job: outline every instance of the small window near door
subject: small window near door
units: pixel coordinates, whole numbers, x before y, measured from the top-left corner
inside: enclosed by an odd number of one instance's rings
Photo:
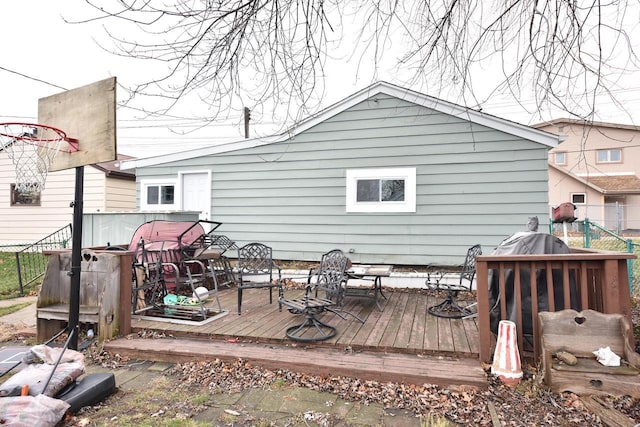
[[[148,210],[159,210],[176,209],[175,183],[165,182],[167,183],[155,183],[150,182],[142,184],[141,208]]]
[[[13,206],[41,206],[41,192],[24,193],[17,191],[14,184],[10,184],[10,192],[11,196],[10,205]]]
[[[586,202],[586,195],[583,193],[576,193],[572,194],[572,203],[575,204],[585,204]]]
[[[346,207],[346,212],[416,212],[416,168],[398,168],[396,169],[360,169],[347,171],[346,194],[347,198]]]
[[[567,153],[565,152],[555,152],[554,155],[554,163],[557,165],[565,165],[567,162]]]
[[[608,149],[606,150],[597,150],[597,163],[621,163],[621,149]]]

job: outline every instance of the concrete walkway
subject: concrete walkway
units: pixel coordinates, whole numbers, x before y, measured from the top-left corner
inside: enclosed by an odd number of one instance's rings
[[[30,305],[18,311],[9,314],[0,318],[0,322],[8,324],[19,325],[23,325],[26,327],[36,327],[36,308],[37,296],[26,296],[12,299],[0,300],[0,307],[8,307],[24,303],[30,303]]]
[[[216,426],[235,425],[255,425],[260,421],[273,422],[277,425],[298,425],[302,426],[325,425],[328,418],[339,421],[334,425],[367,426],[421,426],[420,419],[413,414],[402,410],[385,410],[380,404],[362,405],[356,402],[345,401],[330,393],[319,392],[300,387],[292,387],[282,386],[269,390],[251,389],[236,393],[214,394],[203,410],[195,415],[193,419]],[[118,404],[117,400],[126,399],[132,395],[142,394],[148,391],[150,384],[166,375],[166,371],[172,367],[171,363],[144,361],[131,361],[124,367],[109,369],[96,365],[86,365],[86,373],[111,372],[115,375],[118,392],[104,403]],[[24,302],[31,302],[29,306],[0,318],[0,323],[16,326],[17,330],[31,331],[35,337],[36,323],[36,296],[29,296],[7,300],[0,300],[0,307],[12,306]],[[99,410],[95,416],[101,416]],[[113,425],[118,425],[116,420]]]

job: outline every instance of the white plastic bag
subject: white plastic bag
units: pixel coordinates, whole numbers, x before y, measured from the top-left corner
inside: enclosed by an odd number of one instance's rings
[[[620,362],[621,358],[612,351],[609,346],[598,349],[593,352],[597,359],[602,365],[607,366],[615,367],[620,366]]]

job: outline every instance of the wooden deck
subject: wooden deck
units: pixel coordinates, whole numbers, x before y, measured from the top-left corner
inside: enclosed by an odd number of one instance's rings
[[[355,317],[345,313],[345,320],[330,312],[322,314],[319,318],[337,328],[337,335],[330,340],[309,344],[317,347],[327,347],[341,350],[362,351],[376,351],[413,354],[478,358],[478,331],[476,319],[454,320],[439,318],[428,314],[426,308],[442,300],[442,295],[420,291],[392,292],[388,289],[382,302],[385,311],[380,312],[369,298],[347,297],[344,310],[361,318],[365,323],[360,323]],[[293,343],[285,335],[286,328],[301,322],[301,316],[292,315],[285,309],[278,311],[277,294],[274,289],[274,304],[269,304],[269,291],[265,289],[244,290],[243,295],[243,314],[237,315],[237,290],[231,287],[220,291],[221,305],[230,312],[225,316],[202,325],[180,324],[149,320],[131,319],[132,331],[153,330],[181,337],[223,339],[235,338],[258,343],[287,344]],[[302,295],[302,291],[287,290],[286,296]]]
[[[119,339],[105,343],[105,350],[140,359],[174,362],[218,358],[224,360],[241,358],[266,368],[285,368],[318,375],[345,375],[374,380],[407,382],[422,384],[486,386],[486,377],[478,359],[478,333],[476,319],[452,320],[435,317],[427,313],[426,307],[441,301],[442,295],[420,291],[384,291],[387,299],[382,301],[384,311],[379,311],[371,299],[348,296],[344,309],[363,319],[363,324],[348,314],[344,320],[332,313],[325,313],[319,318],[337,328],[337,335],[330,340],[310,343],[293,342],[285,337],[285,329],[302,321],[301,316],[278,310],[277,297],[274,292],[274,304],[269,304],[268,289],[253,289],[244,291],[242,316],[237,314],[237,289],[229,288],[220,291],[222,307],[230,312],[224,316],[201,325],[171,323],[144,319],[131,319],[132,331],[154,331],[164,333],[166,339]],[[302,295],[302,291],[287,290],[286,296]]]

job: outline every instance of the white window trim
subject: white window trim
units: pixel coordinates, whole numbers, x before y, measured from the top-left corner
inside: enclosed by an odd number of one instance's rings
[[[622,163],[622,149],[598,149],[596,152],[596,163]],[[620,156],[620,160],[611,160],[611,155],[613,151],[619,152]],[[600,160],[599,161],[598,156],[600,152],[607,152],[607,159],[605,160]]]
[[[387,168],[383,169],[354,169],[346,171],[346,212],[361,213],[395,213],[416,212],[416,168]],[[405,200],[401,202],[357,202],[357,180],[362,179],[372,179],[370,178],[385,179],[403,179],[405,182]]]
[[[587,194],[585,193],[571,193],[571,202],[575,205],[586,205],[587,199]],[[584,197],[584,203],[576,203],[572,200],[574,200],[574,196],[576,196],[577,195],[583,195]]]
[[[566,165],[567,163],[567,152],[565,151],[558,151],[553,153],[554,157],[554,164],[559,165]],[[563,162],[559,162],[557,161],[557,157],[560,153],[561,154],[564,156],[564,160]]]
[[[140,209],[146,211],[156,211],[175,210],[179,210],[180,197],[177,179],[152,179],[148,180],[144,180],[140,181]],[[174,204],[163,204],[151,205],[147,204],[147,187],[152,186],[163,186],[174,185]]]

